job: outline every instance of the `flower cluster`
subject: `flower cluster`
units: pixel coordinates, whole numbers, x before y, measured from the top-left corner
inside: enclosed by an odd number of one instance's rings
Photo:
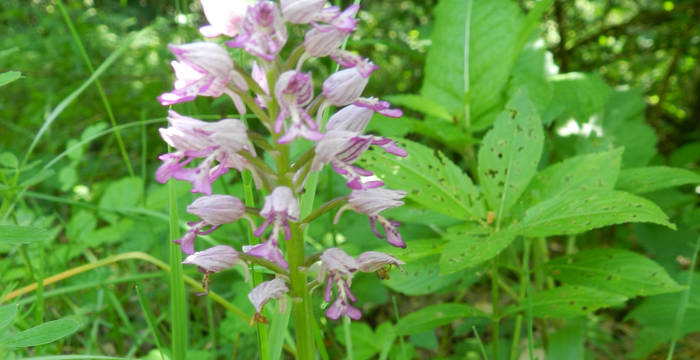
[[[226,37],[225,45],[211,41],[168,46],[176,58],[171,64],[176,75],[173,90],[162,94],[157,100],[165,106],[191,101],[200,96],[213,97],[229,96],[241,116],[251,111],[269,133],[270,140],[263,134],[254,133],[240,119],[227,119],[211,122],[188,117],[171,110],[168,114],[169,127],[160,129],[161,138],[175,151],[159,156],[163,163],[156,172],[156,180],[163,183],[171,179],[191,182],[193,193],[204,194],[187,207],[187,211],[201,220],[190,223],[185,235],[175,241],[188,256],[183,263],[196,265],[205,275],[205,289],[209,274],[252,261],[273,270],[278,276],[257,285],[248,296],[257,311],[252,320],[265,321],[261,313],[263,307],[270,299],[277,299],[282,307],[286,294],[292,290],[290,260],[281,249],[281,236],[288,242],[304,221],[300,216],[299,192],[303,191],[307,176],[330,164],[336,173],[344,178],[351,194],[334,203],[345,204],[338,210],[336,221],[344,210],[350,209],[368,216],[373,232],[396,247],[406,247],[397,229],[398,224],[379,214],[384,210],[402,205],[405,192],[387,189],[371,172],[356,165],[358,158],[373,145],[402,158],[408,154],[391,139],[363,133],[375,112],[390,117],[401,117],[401,111],[376,98],[362,95],[372,73],[379,68],[369,60],[340,47],[356,28],[359,6],[354,5],[344,9],[328,5],[326,0],[234,1],[200,0],[209,25],[200,28],[201,34],[209,38]],[[385,278],[387,267],[404,263],[384,253],[364,252],[355,259],[336,247],[320,254],[320,266],[315,283],[326,281],[324,296],[329,305],[326,316],[335,320],[344,314],[357,320],[362,314],[351,304],[357,300],[350,289],[353,276],[357,271],[374,272]],[[237,197],[212,193],[214,182],[231,169],[250,171],[258,188],[266,193],[262,209],[248,208]],[[197,251],[196,238],[242,218],[250,222],[261,243],[244,246],[240,252],[225,244]],[[313,73],[303,71],[308,60],[328,56],[342,68],[323,81],[320,92],[314,93]],[[299,138],[313,142],[307,156],[302,156],[291,164],[280,165],[279,161],[288,161],[289,143]],[[287,44],[289,23],[308,27],[303,43],[293,48]],[[256,59],[248,64],[234,62],[226,47],[241,49]],[[276,163],[274,170],[259,154],[265,150]],[[336,106],[340,109],[329,117],[328,113]],[[262,220],[258,227],[254,218]],[[377,222],[384,232],[378,231]],[[332,302],[333,287],[336,295]]]

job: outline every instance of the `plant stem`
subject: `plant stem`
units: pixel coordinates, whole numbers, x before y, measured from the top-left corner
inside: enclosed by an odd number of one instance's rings
[[[493,348],[492,359],[499,359],[499,343],[500,323],[499,294],[499,283],[498,260],[498,255],[492,259],[492,296],[493,318],[492,342]]]
[[[674,322],[674,327],[669,351],[667,356],[667,360],[672,360],[676,343],[680,335],[680,331],[684,318],[691,290],[693,279],[694,270],[696,266],[698,253],[700,250],[700,237],[698,237],[692,259],[688,274],[687,287],[681,296],[681,300],[676,315]]]
[[[314,341],[313,330],[311,321],[311,301],[307,287],[305,273],[299,268],[303,266],[305,260],[303,232],[297,223],[290,223],[291,237],[287,244],[288,255],[288,259],[290,267],[290,277],[293,294],[293,296],[301,299],[301,301],[294,301],[293,306],[296,335],[297,360],[311,360],[315,359]]]

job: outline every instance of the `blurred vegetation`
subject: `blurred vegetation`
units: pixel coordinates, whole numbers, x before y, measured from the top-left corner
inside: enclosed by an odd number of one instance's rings
[[[45,250],[53,255],[41,268],[45,276],[117,253],[139,250],[167,259],[167,222],[147,214],[165,209],[167,190],[153,181],[157,155],[166,151],[156,129],[164,124],[165,109],[154,99],[172,86],[171,56],[166,44],[189,42],[200,38],[197,28],[205,23],[198,1],[66,0],[65,7],[93,67],[98,68],[125,43],[127,47],[99,78],[118,125],[135,124],[120,131],[130,163],[141,180],[130,179],[113,133],[88,142],[57,162],[53,173],[19,200],[13,217],[19,223],[54,228],[56,240],[48,249],[30,248],[31,265],[14,249],[0,245],[0,253],[9,255],[0,261],[0,294],[31,282],[26,267],[35,267]],[[539,34],[561,72],[586,72],[598,74],[614,87],[640,89],[644,94],[647,123],[655,129],[659,139],[653,164],[667,163],[696,170],[700,151],[700,65],[700,33],[698,25],[700,2],[692,0],[665,1],[649,0],[558,0],[545,14]],[[20,70],[22,78],[0,89],[0,152],[9,151],[28,164],[37,159],[47,163],[73,145],[111,127],[107,110],[94,82],[59,112],[28,160],[22,158],[41,126],[63,100],[74,94],[92,74],[55,0],[3,0],[0,9],[0,71]],[[30,312],[41,316],[25,315],[17,322],[23,329],[45,318],[74,313],[84,326],[76,340],[61,342],[54,348],[37,348],[35,354],[86,353],[145,355],[154,345],[129,281],[144,281],[151,304],[168,304],[165,278],[158,268],[134,261],[122,266],[81,275],[65,282],[69,286],[93,285],[75,294],[60,296],[42,314],[29,300]],[[413,94],[420,92],[433,24],[433,9],[438,0],[363,1],[358,31],[351,37],[347,47],[371,58],[383,70],[373,73],[366,95]],[[189,298],[193,319],[191,334],[195,358],[208,358],[204,349],[217,349],[220,356],[252,358],[255,348],[254,330],[237,318],[213,309],[211,300]],[[370,305],[376,304],[372,326],[394,317],[389,292],[376,279],[359,277],[357,293]],[[599,329],[588,324],[586,329],[608,357],[630,350],[630,329]],[[207,98],[174,107],[195,114],[223,115],[235,113],[231,103]],[[212,288],[228,294],[240,294],[232,302],[252,314],[245,295],[247,287],[238,280],[234,288],[220,285],[241,276],[232,272],[219,275]],[[655,228],[639,225],[610,232],[619,239],[636,233],[643,248],[651,252]],[[483,305],[490,289],[482,286],[466,291],[476,279],[469,278],[456,285],[469,302]],[[397,295],[401,306],[412,310],[440,300],[441,292],[417,297]],[[676,193],[661,193],[655,200],[676,205],[694,201]],[[425,349],[438,349],[437,339],[420,333],[412,336]],[[212,335],[206,320],[221,315],[219,337]],[[470,322],[443,336],[471,336]],[[428,233],[424,227],[406,226],[416,239]],[[236,225],[222,230],[221,238],[243,233]],[[536,4],[533,0],[516,1],[526,13]],[[162,322],[168,311],[156,305],[156,319]],[[337,353],[341,340],[329,340],[328,348]],[[332,189],[340,184],[324,177],[322,186]],[[344,236],[365,235],[369,230],[349,230]],[[677,236],[692,239],[694,232],[684,228]],[[610,334],[622,332],[628,337],[616,343]],[[123,211],[119,206],[142,207],[143,212]],[[178,194],[188,200],[187,186],[178,186]],[[660,251],[667,265],[678,259]],[[140,273],[162,280],[145,282]],[[241,193],[240,186],[232,185],[231,193]],[[120,199],[120,193],[132,193],[129,199]],[[37,173],[36,167],[25,174],[29,178]],[[324,320],[323,331],[333,332]],[[167,333],[166,325],[160,324],[159,331]],[[411,134],[412,138],[426,140],[421,135]],[[602,231],[595,236],[609,240]],[[224,178],[230,184],[236,174]],[[249,333],[238,333],[237,329],[249,329]],[[353,1],[338,1],[344,7]],[[161,119],[147,124],[138,121]],[[324,246],[331,240],[320,238]]]

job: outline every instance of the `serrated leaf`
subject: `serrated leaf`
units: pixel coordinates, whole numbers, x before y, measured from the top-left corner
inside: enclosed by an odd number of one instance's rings
[[[37,326],[9,336],[3,337],[0,341],[0,346],[8,348],[29,347],[50,343],[67,336],[77,331],[80,325],[76,320],[70,319],[60,319],[58,320],[50,321]]]
[[[478,153],[479,164],[478,168],[480,184],[490,208],[495,212],[498,220],[506,215],[524,191],[531,179],[535,174],[543,148],[544,138],[542,127],[536,110],[530,101],[527,92],[523,90],[518,92],[509,102],[506,106],[506,110],[498,116],[493,128],[485,136]]]
[[[610,190],[614,188],[620,170],[623,148],[592,154],[572,157],[548,167],[536,174],[528,186],[517,206],[520,213],[542,201],[574,191],[591,191],[605,189]]]
[[[439,255],[423,256],[413,261],[409,261],[403,266],[404,272],[392,271],[388,280],[382,282],[392,289],[407,295],[422,295],[431,293],[442,289],[451,285],[467,276],[475,276],[473,273],[459,272],[447,275],[441,275],[439,269],[438,263]]]
[[[407,191],[408,198],[430,209],[455,218],[466,220],[484,218],[483,199],[478,189],[472,182],[470,178],[463,173],[461,169],[440,153],[436,156],[433,149],[405,139],[398,139],[397,143],[409,153],[404,159],[372,148],[360,158],[359,164],[373,171],[388,187]]]
[[[554,288],[534,293],[531,299],[532,313],[534,317],[549,318],[567,318],[584,315],[595,311],[598,309],[618,305],[624,303],[627,299],[627,297],[593,288],[581,286],[564,285]],[[527,309],[527,305],[524,304],[519,306],[507,308],[503,315],[511,315]]]
[[[452,114],[440,104],[430,99],[420,95],[406,94],[396,95],[386,96],[386,99],[395,105],[410,109],[448,122],[454,121]]]
[[[700,184],[700,174],[681,168],[674,168],[663,166],[648,167],[627,169],[622,171],[615,188],[637,194],[642,194],[662,189],[674,187],[689,184]]]
[[[443,303],[422,308],[403,317],[398,321],[395,327],[398,335],[406,335],[415,334],[431,330],[450,323],[453,321],[470,317],[488,317],[490,316],[480,311],[475,308],[465,304],[447,303]]]
[[[18,304],[10,304],[6,305],[0,306],[0,336],[3,330],[9,325],[13,322],[17,314],[18,308]]]
[[[0,74],[0,87],[8,84],[20,78],[21,76],[21,72],[17,71],[9,71],[1,73]]]
[[[452,273],[460,270],[476,266],[495,257],[513,241],[516,235],[515,231],[505,229],[486,236],[481,236],[473,235],[460,238],[453,238],[445,245],[439,261],[441,273],[446,274]]]
[[[680,291],[684,288],[676,283],[660,265],[644,256],[627,250],[607,248],[582,251],[574,255],[557,258],[545,264],[544,269],[550,273],[554,278],[565,284],[586,286],[609,292],[623,295],[629,297],[653,295]]]
[[[499,107],[503,102],[503,90],[516,57],[523,20],[522,12],[514,2],[506,0],[478,1],[469,2],[461,0],[442,0],[435,9],[435,25],[431,35],[431,46],[426,56],[424,82],[421,90],[421,94],[440,103],[453,114],[465,114],[465,79],[469,79],[469,109],[472,122],[483,122],[481,117]],[[469,24],[469,41],[465,42],[465,24]],[[469,54],[468,63],[465,58],[465,54]],[[465,78],[465,69],[469,70]],[[466,43],[469,50],[465,51]]]
[[[412,239],[407,241],[407,247],[404,249],[391,246],[385,246],[376,250],[378,251],[386,253],[398,258],[405,262],[411,262],[420,258],[432,255],[439,255],[442,251],[445,242],[440,239]]]
[[[522,234],[529,237],[533,237],[576,234],[596,228],[628,222],[650,222],[666,226],[675,229],[675,225],[669,222],[668,218],[658,206],[649,200],[628,193],[611,190],[597,190],[595,191],[580,191],[570,192],[543,202],[527,210],[524,218],[521,223]]]
[[[0,225],[0,244],[14,245],[21,244],[25,244],[48,240],[50,236],[49,232],[40,228],[27,226],[5,225]]]

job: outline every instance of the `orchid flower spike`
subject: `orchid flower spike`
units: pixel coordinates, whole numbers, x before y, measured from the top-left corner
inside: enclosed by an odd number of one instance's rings
[[[250,325],[252,326],[255,322],[268,323],[267,319],[261,314],[264,305],[272,299],[277,299],[279,307],[281,313],[284,313],[286,308],[286,300],[285,295],[289,290],[284,281],[276,277],[275,279],[263,282],[258,285],[248,294],[248,298],[255,308],[256,312],[251,321]]]
[[[239,199],[228,195],[211,195],[197,198],[193,203],[187,206],[187,212],[197,216],[202,220],[189,223],[190,227],[183,237],[173,242],[181,244],[181,250],[187,254],[194,254],[194,241],[197,235],[205,235],[212,232],[225,223],[230,223],[234,222],[245,215],[245,207]]]
[[[291,236],[291,232],[288,221],[299,221],[300,206],[291,189],[284,186],[279,186],[273,190],[271,194],[265,197],[265,201],[262,209],[259,214],[265,218],[265,222],[255,230],[254,235],[258,237],[262,235],[269,225],[273,223],[273,230],[271,236],[276,238],[279,231],[280,227],[284,227],[285,237],[288,240]]]

